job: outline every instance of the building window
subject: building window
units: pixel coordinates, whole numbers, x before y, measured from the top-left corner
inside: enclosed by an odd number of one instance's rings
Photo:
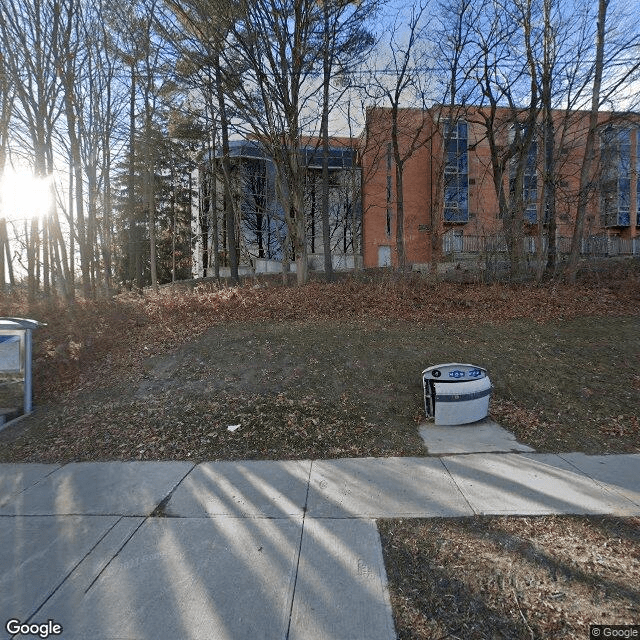
[[[524,168],[522,191],[524,220],[532,225],[537,222],[538,199],[537,180],[537,157],[538,153],[537,142],[534,138],[530,143],[527,153],[526,162]],[[519,166],[519,158],[515,157],[510,164],[510,173],[509,177],[510,191],[512,197],[517,196],[515,186],[517,173]],[[513,143],[515,135],[515,130],[513,127],[510,132],[510,138],[509,142]],[[526,136],[526,131],[522,128],[520,136]]]
[[[631,149],[631,133],[629,129],[617,129],[609,126],[601,133],[600,181],[600,210],[602,225],[608,227],[630,226]]]
[[[444,174],[444,222],[467,222],[469,218],[468,210],[468,130],[466,121],[458,121],[454,123],[445,120],[444,127],[445,161]]]

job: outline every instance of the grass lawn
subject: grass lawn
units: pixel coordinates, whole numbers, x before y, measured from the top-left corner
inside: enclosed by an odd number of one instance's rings
[[[1,460],[57,461],[108,459],[292,459],[425,454],[416,427],[423,418],[421,370],[431,364],[454,361],[478,363],[488,368],[494,387],[491,414],[522,441],[540,451],[631,452],[640,451],[638,368],[640,332],[636,318],[587,318],[541,323],[523,319],[500,324],[447,325],[380,321],[343,326],[325,322],[299,323],[240,323],[214,326],[187,344],[143,360],[137,369],[103,376],[99,385],[92,384],[62,396],[61,403],[53,399],[24,424],[24,435],[2,447]],[[226,428],[234,423],[242,426],[233,433]]]
[[[523,442],[540,451],[640,452],[640,334],[638,278],[629,277],[623,285],[559,287],[457,285],[416,279],[367,282],[349,280],[329,285],[316,283],[303,288],[247,285],[230,289],[207,288],[178,294],[169,290],[159,296],[123,296],[110,302],[78,303],[71,309],[42,304],[31,309],[7,308],[3,315],[29,315],[49,324],[35,333],[35,414],[0,435],[0,461],[54,461],[122,459],[293,459],[426,454],[416,428],[423,419],[421,371],[429,365],[451,361],[470,362],[487,368],[494,386],[490,414]],[[233,433],[227,426],[241,424]]]

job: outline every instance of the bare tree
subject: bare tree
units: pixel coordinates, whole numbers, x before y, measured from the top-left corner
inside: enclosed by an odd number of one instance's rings
[[[95,204],[89,207],[97,206],[97,199],[101,194],[102,224],[97,228],[101,235],[100,244],[103,262],[105,292],[109,296],[113,287],[113,214],[112,175],[113,169],[112,158],[117,153],[114,142],[116,127],[122,112],[127,108],[116,82],[117,74],[120,70],[113,49],[111,38],[105,24],[101,5],[91,18],[85,22],[86,41],[89,47],[89,60],[92,73],[89,94],[90,113],[94,116],[89,120],[93,126],[85,126],[88,143],[84,156],[90,161],[95,159],[98,165],[96,180],[96,185],[100,185],[102,193],[96,193]]]
[[[210,136],[214,141],[209,150],[218,149],[221,153],[220,163],[224,193],[224,204],[225,228],[231,279],[237,283],[239,279],[238,265],[239,261],[238,248],[240,241],[236,236],[236,226],[240,216],[233,193],[233,182],[230,152],[230,125],[228,93],[233,71],[225,69],[224,44],[227,39],[235,15],[229,3],[210,0],[188,0],[184,2],[164,1],[185,30],[172,35],[183,57],[191,61],[190,85],[201,93],[205,103],[205,112],[211,119],[207,126],[211,131]],[[211,193],[215,191],[217,176],[216,168],[217,158],[210,156],[211,174]],[[217,226],[216,198],[210,201],[211,212],[210,221]],[[219,274],[218,252],[216,247],[214,253],[216,274]],[[220,136],[220,145],[215,144],[216,135]],[[218,235],[216,230],[213,241],[217,245]]]
[[[436,55],[437,67],[434,71],[437,93],[440,97],[440,105],[433,111],[439,125],[444,125],[441,137],[442,145],[440,157],[441,161],[436,164],[436,174],[433,187],[429,226],[431,237],[431,263],[434,271],[441,255],[442,247],[440,231],[444,216],[447,175],[446,171],[449,164],[449,150],[453,142],[454,124],[465,118],[469,100],[473,98],[476,91],[475,75],[476,69],[472,46],[474,26],[480,10],[474,0],[456,0],[452,2],[440,2],[438,22],[435,26],[434,40],[437,44]],[[432,149],[437,147],[439,140],[432,138]]]
[[[90,275],[90,256],[91,250],[87,236],[84,211],[84,192],[83,169],[78,119],[81,106],[77,89],[78,70],[83,64],[83,53],[81,49],[79,33],[80,25],[79,15],[82,6],[75,0],[66,0],[65,21],[60,30],[60,44],[56,49],[57,53],[56,66],[62,84],[70,154],[75,180],[75,217],[80,255],[80,262],[82,277],[83,295],[87,300],[92,294]],[[70,209],[69,215],[74,215]]]
[[[4,58],[4,70],[15,90],[15,119],[25,128],[30,139],[34,171],[37,177],[51,176],[54,169],[54,132],[59,113],[59,100],[61,84],[58,74],[58,64],[62,57],[59,34],[64,27],[64,14],[61,0],[46,0],[36,3],[16,3],[0,0],[0,40]],[[65,244],[59,222],[52,185],[51,209],[48,215],[49,241],[57,243],[59,260],[56,266],[59,281],[63,284],[70,281],[70,270],[68,264]],[[40,250],[40,245],[33,240],[28,246],[33,250]],[[65,292],[70,299],[73,295],[73,289],[69,285]],[[39,269],[40,261],[37,257],[33,257],[35,268]]]
[[[611,0],[598,0],[598,8],[594,62],[592,68],[593,82],[591,92],[591,102],[588,128],[584,148],[584,154],[580,172],[580,182],[574,231],[565,273],[569,282],[575,282],[584,229],[584,222],[593,190],[597,181],[594,177],[593,172],[596,156],[596,141],[599,125],[599,112],[602,104],[611,99],[627,85],[640,68],[637,52],[640,45],[640,34],[636,28],[630,30],[607,29],[608,12]]]
[[[508,0],[484,6],[482,14],[476,16],[474,24],[474,47],[477,51],[479,60],[477,80],[482,102],[474,112],[473,120],[480,124],[489,146],[493,184],[510,260],[511,277],[519,277],[524,267],[524,213],[526,202],[524,180],[537,130],[537,121],[540,107],[536,61],[538,54],[537,34],[532,30],[537,17],[534,13],[536,9],[531,0]]]
[[[391,122],[390,139],[391,149],[395,170],[395,235],[398,267],[402,272],[407,266],[405,246],[404,195],[403,175],[406,163],[429,139],[424,135],[430,118],[425,109],[429,88],[427,84],[431,77],[429,70],[429,53],[425,46],[427,28],[424,19],[428,14],[429,5],[424,1],[412,7],[409,17],[405,22],[399,13],[387,31],[388,56],[382,63],[381,68],[365,73],[368,95],[380,106],[385,103],[390,113]],[[418,107],[417,111],[412,112],[402,109],[406,106]],[[374,136],[385,135],[384,128],[375,132]]]
[[[313,78],[318,53],[321,49],[322,8],[313,0],[260,0],[256,1],[241,2],[240,19],[233,23],[231,46],[226,51],[229,69],[233,63],[244,72],[243,83],[235,85],[229,96],[238,114],[265,147],[274,164],[276,179],[276,191],[295,258],[298,284],[306,283],[308,276],[306,232],[306,217],[304,203],[305,169],[301,151],[301,136],[309,117],[305,108],[317,90]]]
[[[378,11],[378,0],[369,0],[365,2],[353,2],[322,0],[322,106],[320,127],[322,150],[322,200],[321,204],[324,266],[326,279],[331,282],[333,275],[329,205],[329,117],[332,110],[331,97],[335,66],[339,67],[340,74],[348,73],[359,65],[375,44],[375,39],[372,33],[366,29],[367,23]],[[346,82],[335,101],[340,99],[348,86]]]
[[[13,87],[10,81],[10,71],[5,66],[5,58],[2,49],[4,43],[0,41],[0,181],[2,180],[6,163],[9,138],[9,128],[12,114],[14,95]],[[0,218],[0,291],[5,292],[5,249],[6,247],[7,263],[9,268],[10,282],[13,286],[13,273],[11,269],[11,261],[9,240],[7,234],[6,222],[4,218]],[[0,193],[0,211],[2,211],[2,193]]]

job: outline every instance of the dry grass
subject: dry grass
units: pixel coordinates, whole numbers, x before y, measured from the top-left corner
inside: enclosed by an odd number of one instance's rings
[[[542,451],[631,452],[640,451],[640,384],[639,277],[634,273],[607,282],[553,287],[435,283],[419,277],[350,278],[333,284],[315,282],[301,288],[267,284],[222,288],[209,284],[190,290],[165,288],[160,295],[123,295],[109,301],[79,302],[69,307],[43,302],[28,307],[24,301],[3,300],[1,315],[26,315],[48,323],[36,333],[35,401],[40,411],[0,436],[0,460],[176,459],[301,458],[383,455],[420,455],[424,452],[415,426],[422,416],[420,371],[430,364],[455,360],[475,362],[488,367],[494,386],[491,414],[526,443]],[[244,427],[232,435],[225,427],[239,423]]]
[[[597,516],[551,516],[547,517],[485,517],[450,519],[383,521],[379,522],[397,632],[399,640],[431,640],[443,638],[471,640],[502,638],[513,640],[589,638],[589,624],[637,624],[640,616],[640,519]]]

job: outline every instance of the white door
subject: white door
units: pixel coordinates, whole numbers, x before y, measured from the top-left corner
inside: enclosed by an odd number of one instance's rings
[[[378,267],[387,267],[391,266],[391,247],[387,245],[382,245],[378,247]]]

